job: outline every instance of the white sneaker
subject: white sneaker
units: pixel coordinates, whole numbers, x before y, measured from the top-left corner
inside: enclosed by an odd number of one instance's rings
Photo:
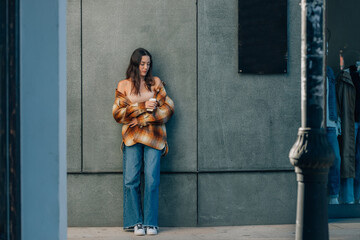
[[[141,236],[145,235],[145,230],[142,225],[143,224],[137,224],[134,228],[134,234],[137,236]]]
[[[335,198],[330,198],[329,203],[330,204],[339,204],[338,198],[334,197]]]
[[[158,232],[156,227],[147,227],[147,235],[157,235]]]

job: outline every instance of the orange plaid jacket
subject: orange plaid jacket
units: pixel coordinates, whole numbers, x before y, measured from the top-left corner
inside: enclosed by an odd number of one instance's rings
[[[163,155],[164,157],[168,152],[168,148],[166,130],[165,124],[170,118],[174,112],[174,104],[171,98],[167,94],[165,89],[163,86],[155,91],[154,96],[158,102],[158,107],[152,112],[147,112],[145,106],[145,102],[133,103],[122,93],[116,89],[115,96],[115,101],[112,109],[113,117],[118,123],[123,124],[122,129],[122,142],[127,146],[131,146],[137,143],[141,143],[143,144],[159,150],[164,150]],[[137,118],[139,124],[133,127],[129,127],[128,123],[130,123],[133,118]]]

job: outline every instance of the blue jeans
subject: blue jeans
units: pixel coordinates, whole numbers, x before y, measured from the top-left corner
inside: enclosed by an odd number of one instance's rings
[[[355,147],[356,151],[355,160],[355,170],[354,189],[354,196],[356,201],[359,201],[360,197],[360,123],[356,122],[355,125],[355,133],[356,143]]]
[[[355,151],[356,149],[355,158],[355,179],[351,178],[346,178],[341,180],[342,196],[343,202],[348,203],[355,202],[353,201],[358,201],[360,198],[360,123],[356,122],[355,123]]]
[[[341,161],[339,145],[337,137],[336,128],[334,127],[328,127],[327,130],[327,138],[329,143],[333,149],[335,155],[335,159],[333,165],[329,168],[328,182],[329,196],[332,197],[336,198],[339,196],[340,186],[340,167]]]
[[[162,151],[140,144],[136,144],[129,147],[124,145],[123,152],[123,186],[124,198],[123,202],[124,214],[123,213],[124,221],[124,229],[133,227],[137,224],[142,224],[145,226],[149,226],[158,227],[158,212],[160,173],[160,159]],[[140,183],[141,169],[143,160],[144,158],[144,175],[145,179],[144,202],[144,207],[142,212],[141,201]]]
[[[341,202],[346,204],[350,204],[354,203],[354,179],[352,178],[342,178],[341,181]]]
[[[327,89],[328,99],[327,97],[328,104],[327,115],[328,113],[329,120],[336,121],[338,120],[336,97],[336,81],[334,73],[332,69],[328,66],[327,67]]]

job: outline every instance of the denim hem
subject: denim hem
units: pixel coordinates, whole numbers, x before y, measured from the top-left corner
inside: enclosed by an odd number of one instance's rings
[[[139,222],[140,223],[136,223],[136,224],[125,227],[124,225],[123,229],[126,230],[132,230],[135,226],[139,224],[143,225],[143,227],[144,227],[143,223]]]
[[[157,229],[158,231],[159,227],[158,226],[150,225],[143,225],[143,227],[153,227]]]
[[[338,198],[339,196],[339,194],[334,194],[336,195],[329,195],[330,198]]]

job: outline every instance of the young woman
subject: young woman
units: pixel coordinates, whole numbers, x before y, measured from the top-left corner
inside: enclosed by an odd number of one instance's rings
[[[165,123],[170,119],[174,111],[174,103],[167,95],[162,81],[157,77],[152,76],[152,58],[150,53],[146,50],[142,48],[138,48],[132,54],[126,74],[126,79],[119,82],[115,94],[115,100],[112,111],[114,119],[119,123],[123,124],[122,129],[123,170],[124,214],[124,229],[126,230],[134,228],[135,235],[153,235],[157,234],[158,226],[158,206],[160,175],[160,159],[161,155],[166,155],[168,151]],[[145,179],[144,200],[144,207],[141,206],[140,179],[142,163],[144,163],[144,175]]]

